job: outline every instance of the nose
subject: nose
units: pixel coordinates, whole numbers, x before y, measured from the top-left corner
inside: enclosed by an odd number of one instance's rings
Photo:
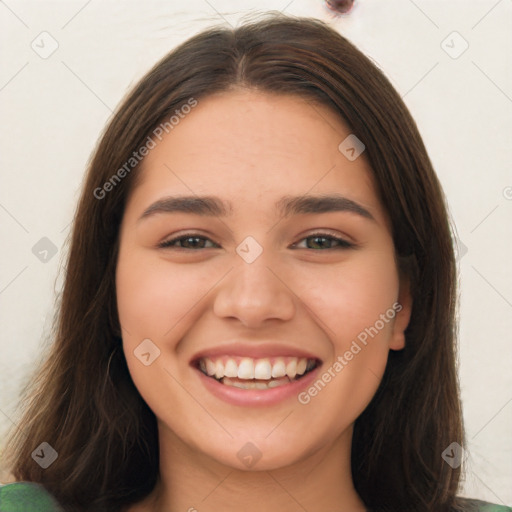
[[[221,283],[213,304],[214,314],[220,318],[235,318],[248,328],[256,328],[262,326],[270,320],[288,321],[295,315],[297,297],[288,286],[284,275],[280,275],[279,271],[268,266],[262,255],[253,263],[239,262],[233,271],[229,273]]]

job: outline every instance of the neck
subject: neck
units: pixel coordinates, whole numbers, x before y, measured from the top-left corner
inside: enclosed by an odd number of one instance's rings
[[[295,512],[299,510],[314,512],[329,510],[333,512],[365,512],[365,506],[353,487],[350,465],[350,453],[352,434],[352,426],[332,443],[307,455],[303,459],[285,467],[260,471],[242,471],[219,463],[184,444],[164,427],[160,426],[160,479],[152,494],[142,503],[130,509],[130,512],[154,512],[164,510],[171,512],[227,512],[243,510],[247,512],[273,511],[286,512]]]

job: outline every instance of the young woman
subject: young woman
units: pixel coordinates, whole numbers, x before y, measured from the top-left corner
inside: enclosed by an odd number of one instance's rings
[[[55,344],[35,382],[27,411],[7,448],[15,483],[0,489],[1,511],[22,510],[110,511],[351,511],[504,511],[512,509],[457,497],[464,440],[455,365],[455,260],[443,194],[413,120],[387,79],[361,52],[321,21],[273,16],[233,30],[214,28],[186,41],[151,70],[122,104],[104,134],[92,159],[75,219]]]

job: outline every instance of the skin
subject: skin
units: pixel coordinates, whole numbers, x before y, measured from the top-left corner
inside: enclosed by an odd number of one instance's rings
[[[160,481],[149,497],[129,511],[239,511],[364,511],[364,506],[353,486],[350,468],[350,452],[353,424],[374,395],[383,376],[389,351],[402,349],[412,306],[407,283],[399,280],[389,222],[376,194],[365,154],[350,162],[337,148],[351,132],[330,109],[293,96],[279,96],[241,89],[204,98],[144,159],[139,181],[129,198],[122,223],[117,274],[117,298],[125,355],[134,383],[158,419],[160,450]],[[302,405],[295,396],[267,407],[249,407],[229,404],[208,392],[190,363],[194,354],[237,338],[248,344],[274,341],[311,352],[322,361],[322,371],[331,367],[364,329],[370,327],[397,301],[403,307],[311,402]],[[318,195],[337,193],[357,202],[371,213],[373,220],[345,211],[284,216],[275,211],[275,202],[287,195]],[[139,219],[145,210],[157,200],[174,195],[216,196],[232,204],[231,214],[224,217],[181,213],[158,213]],[[159,247],[161,242],[190,232],[207,238],[205,248]],[[133,354],[136,347],[147,337],[160,349],[160,356],[147,367]],[[249,265],[235,249],[249,235],[264,249],[260,256]],[[250,471],[236,455],[248,441],[260,451],[262,457]],[[325,232],[356,244],[356,248],[339,248],[322,238],[320,249],[308,235]]]

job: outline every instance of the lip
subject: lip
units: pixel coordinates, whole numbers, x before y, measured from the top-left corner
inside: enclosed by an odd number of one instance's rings
[[[226,356],[246,357],[254,359],[261,359],[269,357],[295,357],[299,358],[316,359],[320,364],[322,361],[318,356],[306,351],[301,350],[290,346],[275,344],[253,342],[249,344],[245,344],[237,341],[236,343],[228,344],[204,350],[195,354],[190,361],[191,366],[195,366],[199,359],[207,357],[212,358]]]
[[[317,379],[321,363],[319,362],[316,368],[312,370],[299,379],[278,387],[260,390],[258,389],[251,389],[247,390],[223,384],[211,377],[206,376],[202,371],[195,367],[193,367],[205,388],[216,397],[232,405],[251,407],[266,406],[277,404],[291,398],[296,398],[302,390],[310,386],[313,381]]]

